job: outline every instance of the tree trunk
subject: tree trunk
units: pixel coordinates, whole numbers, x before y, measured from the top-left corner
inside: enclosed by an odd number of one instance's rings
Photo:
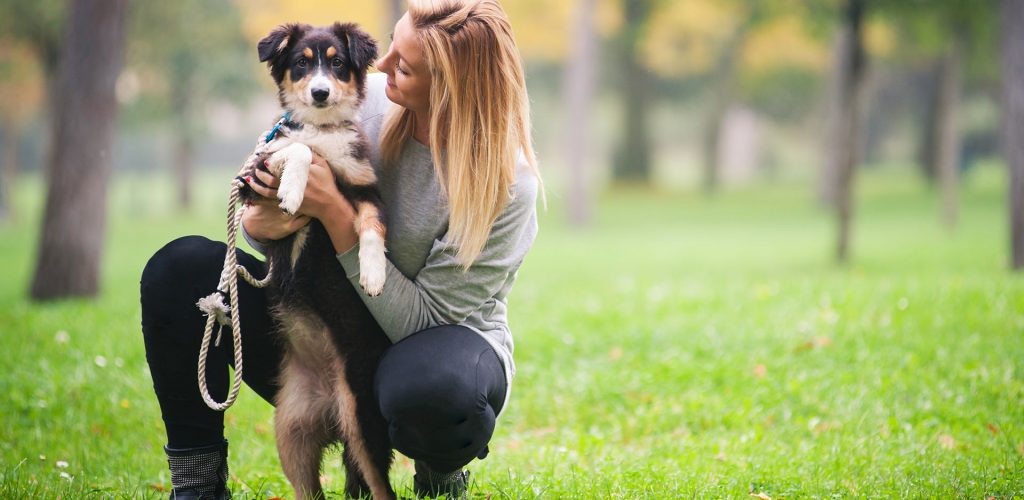
[[[3,130],[3,156],[0,160],[0,222],[11,220],[15,217],[15,208],[12,194],[16,192],[15,186],[20,159],[20,131],[14,121],[8,121]]]
[[[47,201],[31,294],[36,301],[77,296],[95,296],[98,292],[99,273],[105,235],[107,190],[111,169],[112,136],[117,112],[114,86],[122,64],[125,12],[129,0],[71,0],[69,7],[54,93],[49,100],[54,101]]]
[[[959,171],[959,161],[961,149],[961,135],[959,131],[959,106],[962,87],[962,43],[954,31],[942,65],[937,114],[936,127],[936,151],[934,156],[936,163],[934,169],[940,182],[942,198],[942,220],[947,227],[953,229],[956,225],[958,213],[957,198]]]
[[[843,98],[841,94],[844,82],[849,78],[848,72],[852,41],[849,29],[844,24],[838,31],[832,47],[832,68],[825,87],[824,138],[822,145],[822,162],[819,174],[817,190],[819,203],[826,207],[835,208],[838,196],[838,181],[841,158],[839,151],[843,140]]]
[[[1002,123],[1003,145],[1010,178],[1008,198],[1010,214],[1011,267],[1016,270],[1024,268],[1024,143],[1021,139],[1024,135],[1024,32],[1021,28],[1024,24],[1024,3],[1019,0],[1001,0],[1001,44],[1003,76],[1003,113]]]
[[[578,0],[574,28],[572,35],[572,54],[566,66],[564,80],[564,93],[567,106],[566,129],[566,160],[569,172],[569,218],[570,224],[577,227],[586,225],[591,219],[592,203],[589,191],[588,171],[593,157],[591,153],[590,126],[594,104],[597,36],[595,31],[594,14],[596,0]]]
[[[843,11],[844,29],[848,31],[849,43],[843,56],[843,66],[840,72],[842,77],[839,81],[839,124],[840,138],[837,149],[838,161],[836,203],[838,223],[837,260],[841,263],[845,263],[849,260],[850,236],[853,213],[853,183],[860,142],[861,104],[866,60],[861,31],[865,7],[864,0],[846,0]]]
[[[622,181],[646,184],[650,179],[650,143],[648,121],[650,102],[649,76],[640,59],[639,44],[651,10],[650,0],[624,0],[625,12],[620,44],[622,59],[623,95],[624,99],[623,142],[614,162],[613,176],[616,181]]]
[[[922,125],[920,129],[920,142],[918,146],[918,162],[922,175],[929,185],[934,185],[937,179],[936,163],[939,138],[934,125],[940,122],[938,111],[941,107],[941,93],[938,85],[933,82],[941,80],[940,73],[942,66],[942,60],[935,62],[935,67],[924,70],[920,79],[925,80],[917,86],[924,97]]]
[[[752,18],[748,17],[731,33],[719,55],[718,60],[712,81],[712,99],[705,124],[703,150],[704,166],[704,176],[703,185],[705,194],[711,194],[717,190],[719,183],[720,158],[718,153],[720,148],[721,136],[724,119],[734,99],[735,86],[736,61],[749,31]]]
[[[172,156],[172,170],[177,182],[177,200],[178,208],[184,211],[190,209],[192,201],[192,190],[194,171],[194,130],[196,126],[194,122],[193,101],[191,97],[193,93],[193,66],[190,55],[182,54],[182,63],[175,72],[175,82],[172,82],[171,96],[174,112],[175,121]]]

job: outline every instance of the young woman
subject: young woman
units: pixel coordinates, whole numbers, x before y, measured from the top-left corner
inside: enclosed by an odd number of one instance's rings
[[[265,241],[283,238],[317,217],[326,227],[346,275],[393,344],[381,360],[375,383],[394,448],[415,460],[415,493],[463,497],[467,487],[466,463],[485,456],[497,415],[506,407],[514,372],[512,336],[508,326],[506,299],[537,232],[535,200],[542,186],[530,142],[529,107],[521,62],[506,15],[496,0],[411,0],[408,13],[396,24],[391,47],[376,63],[381,73],[368,78],[367,98],[361,110],[362,126],[374,147],[371,153],[387,213],[388,280],[381,296],[367,297],[359,286],[358,243],[353,227],[354,210],[336,188],[331,172],[320,161],[313,166],[303,205],[295,218],[283,214],[274,201],[276,180],[261,171],[260,180],[269,187],[252,186],[269,200],[246,208],[242,229],[255,249]],[[197,388],[195,368],[205,321],[194,303],[217,285],[225,244],[192,235],[171,242],[151,257],[141,282],[142,324],[148,360],[167,433],[167,452],[175,498],[226,497],[227,443],[223,435],[223,414],[206,408]],[[239,283],[244,335],[245,382],[267,401],[273,402],[280,350],[275,344],[264,291]],[[212,394],[222,399],[227,392],[231,342],[210,350],[208,384]],[[239,261],[252,270],[260,265],[255,258],[239,250]]]

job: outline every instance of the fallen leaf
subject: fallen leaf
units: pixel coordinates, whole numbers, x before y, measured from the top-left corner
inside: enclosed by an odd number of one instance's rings
[[[938,437],[940,445],[943,449],[951,450],[955,448],[956,442],[953,436],[944,434]]]
[[[261,423],[258,423],[254,425],[254,431],[259,435],[263,435],[268,434],[269,430],[267,426]]]
[[[130,408],[130,403],[127,399],[123,399],[122,401],[121,399],[120,406],[121,408],[126,409]]]
[[[758,364],[754,366],[753,372],[754,376],[758,378],[765,378],[767,371],[767,367],[763,364]]]
[[[987,429],[994,435],[998,435],[1000,432],[999,428],[994,424],[990,422],[986,424]]]
[[[620,347],[614,347],[609,353],[609,357],[612,361],[616,361],[622,358],[623,354],[623,349]]]
[[[750,493],[749,496],[763,500],[772,500],[772,498],[768,495],[764,493]]]
[[[154,483],[150,483],[152,484],[149,484],[149,488],[160,492],[164,492],[169,491],[167,487],[161,484]]]

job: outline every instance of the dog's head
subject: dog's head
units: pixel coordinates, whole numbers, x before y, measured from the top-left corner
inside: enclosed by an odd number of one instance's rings
[[[354,118],[357,109],[365,95],[365,78],[370,65],[377,56],[377,42],[354,24],[337,23],[326,27],[313,27],[307,24],[290,24],[279,26],[258,43],[259,60],[268,64],[270,72],[278,86],[282,106],[293,113],[294,121],[319,125],[335,125]]]

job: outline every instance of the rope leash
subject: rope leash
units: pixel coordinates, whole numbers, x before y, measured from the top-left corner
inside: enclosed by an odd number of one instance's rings
[[[202,396],[207,406],[216,411],[223,411],[233,405],[239,393],[243,374],[243,365],[240,320],[238,305],[238,282],[236,275],[240,277],[253,287],[264,288],[270,282],[273,272],[272,262],[268,262],[268,273],[262,280],[257,279],[243,266],[237,262],[236,245],[237,233],[244,210],[237,210],[240,194],[243,183],[237,179],[232,180],[227,215],[227,247],[224,264],[219,283],[215,292],[199,300],[196,305],[208,316],[198,358],[198,384]],[[214,345],[219,347],[223,328],[230,322],[234,347],[234,370],[231,390],[226,400],[222,403],[216,402],[210,395],[206,381],[206,366],[210,343],[215,323],[219,323],[218,332]],[[257,154],[253,154],[242,168],[244,172],[255,159]],[[227,293],[230,305],[224,303],[224,293]],[[262,141],[257,150],[261,150],[266,141]]]

